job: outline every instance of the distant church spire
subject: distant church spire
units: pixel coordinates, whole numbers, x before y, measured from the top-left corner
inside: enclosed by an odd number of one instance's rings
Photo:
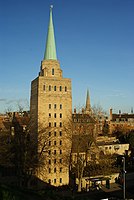
[[[91,111],[90,100],[89,94],[89,90],[87,90],[87,94],[86,103],[86,107],[85,110],[87,114],[88,112],[88,115]]]
[[[47,37],[46,43],[46,47],[45,51],[44,60],[50,60],[48,59],[57,60],[56,49],[55,39],[54,32],[53,20],[52,15],[52,10],[53,6],[51,4],[50,9],[50,14],[49,23]]]

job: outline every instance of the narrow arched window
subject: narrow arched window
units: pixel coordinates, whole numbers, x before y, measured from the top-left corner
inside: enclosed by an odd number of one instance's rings
[[[65,92],[67,92],[67,87],[65,85]]]
[[[54,91],[56,91],[56,86],[54,86]]]
[[[62,91],[62,86],[60,86],[60,91]]]
[[[51,85],[49,85],[49,91],[51,91]]]
[[[54,75],[54,68],[52,68],[52,75]]]

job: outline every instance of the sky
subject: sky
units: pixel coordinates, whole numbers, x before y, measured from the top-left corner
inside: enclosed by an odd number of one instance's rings
[[[80,107],[85,105],[87,88],[89,89],[90,95],[91,106],[101,106],[107,113],[111,107],[114,113],[120,111],[130,113],[132,107],[134,107],[134,19],[134,0],[47,0],[0,0],[0,113],[10,110],[18,110],[18,105],[22,105],[25,109],[29,109],[31,81],[37,77],[40,69],[40,64],[44,57],[45,47],[49,18],[49,10],[51,3],[53,6],[53,17],[55,32],[57,55],[64,77],[72,79],[72,93],[73,107]]]

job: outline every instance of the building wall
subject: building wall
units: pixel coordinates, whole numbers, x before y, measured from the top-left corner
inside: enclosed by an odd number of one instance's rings
[[[132,113],[128,114],[130,113],[121,113],[121,112],[120,110],[119,114],[116,114],[112,112],[112,109],[110,109],[110,118],[109,123],[110,133],[113,133],[115,131],[123,131],[125,133],[130,132],[128,131],[134,130],[134,114]]]
[[[128,151],[129,149],[129,144],[111,144],[107,145],[99,146],[100,151],[103,151],[105,155],[106,154],[110,154],[113,155],[111,154],[125,155],[125,151]]]
[[[45,152],[46,156],[46,160],[44,162],[44,166],[40,166],[38,173],[38,177],[45,181],[57,186],[60,185],[64,185],[69,183],[69,165],[68,160],[70,153],[71,147],[71,143],[70,138],[65,131],[65,126],[71,118],[72,112],[72,101],[71,80],[62,77],[62,71],[60,68],[60,63],[56,60],[44,60],[41,64],[41,70],[38,77],[32,82],[31,87],[31,119],[33,123],[33,127],[35,127],[35,132],[38,136],[38,141],[40,137],[40,134],[44,134],[44,141],[40,142],[41,146],[38,146],[38,150],[41,150],[42,145],[46,142]]]

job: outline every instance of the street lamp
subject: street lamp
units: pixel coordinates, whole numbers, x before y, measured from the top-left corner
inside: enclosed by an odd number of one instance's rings
[[[126,179],[125,181],[126,176],[125,165],[125,157],[122,158],[123,166],[123,199],[125,200],[125,196],[126,190],[125,192],[126,183]]]

